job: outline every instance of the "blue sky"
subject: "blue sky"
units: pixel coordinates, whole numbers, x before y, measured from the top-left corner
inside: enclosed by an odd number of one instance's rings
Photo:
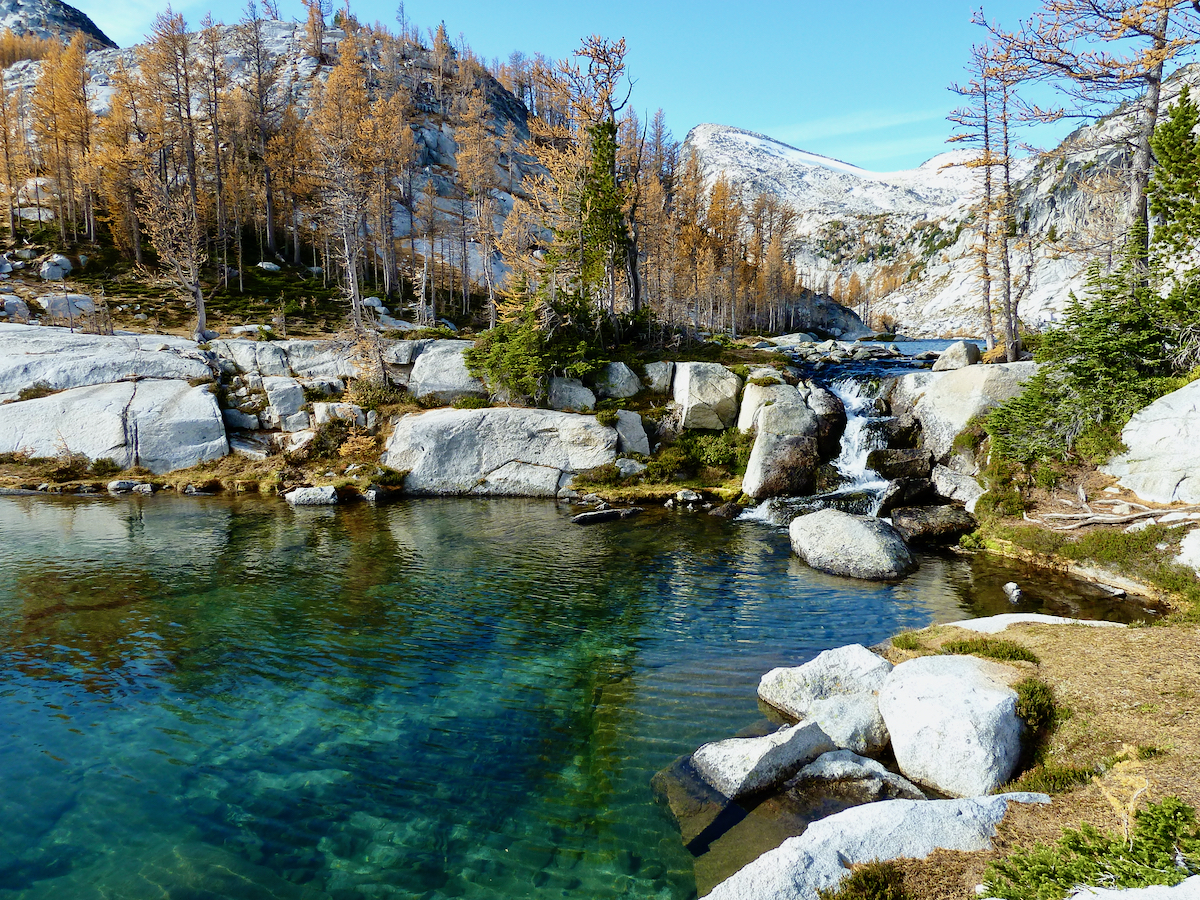
[[[628,40],[628,71],[635,81],[632,103],[642,112],[663,108],[673,132],[680,140],[691,126],[708,121],[758,131],[801,148],[880,171],[912,167],[945,149],[950,127],[944,118],[957,102],[946,86],[962,78],[971,43],[983,40],[982,30],[969,23],[979,0],[907,0],[903,2],[818,3],[811,0],[766,0],[737,4],[700,0],[609,0],[599,3],[475,0],[405,0],[406,17],[424,28],[444,20],[452,38],[462,34],[480,56],[506,58],[512,50],[566,57],[587,33]],[[121,46],[139,41],[166,3],[154,0],[74,0]],[[231,24],[241,16],[245,0],[179,0],[173,5],[194,27],[208,10],[219,20]],[[1039,7],[1037,0],[1005,0],[986,5],[989,17],[1013,24]],[[396,2],[359,0],[350,6],[359,19],[395,25]],[[299,0],[278,0],[282,16],[300,18],[304,12]]]

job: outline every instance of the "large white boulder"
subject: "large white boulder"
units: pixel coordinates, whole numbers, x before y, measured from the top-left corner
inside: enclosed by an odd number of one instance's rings
[[[882,520],[872,517],[858,516],[832,509],[825,509],[795,518],[788,529],[793,551],[811,567],[832,574],[871,580],[891,580],[901,578],[917,567],[917,562],[894,527]]]
[[[447,403],[462,397],[488,397],[487,389],[483,382],[469,374],[463,354],[473,346],[473,342],[462,340],[438,340],[422,348],[414,363],[409,382],[409,391],[420,400],[430,398]]]
[[[39,302],[48,315],[58,318],[67,319],[76,319],[89,315],[95,311],[95,303],[91,297],[83,294],[65,293],[55,293],[38,298]]]
[[[649,456],[651,451],[647,434],[640,413],[628,410],[618,410],[616,428],[618,435],[618,451],[624,453],[634,453]]]
[[[211,341],[210,347],[224,367],[240,374],[279,377],[285,377],[291,374],[286,354],[280,342],[270,341],[257,341],[241,339]]]
[[[157,474],[189,467],[227,455],[229,450],[220,409],[207,387],[190,387],[186,382],[147,380],[76,388],[39,399],[0,405],[0,452],[25,452],[36,457],[53,457],[63,450],[84,454],[91,460],[110,458],[124,468],[140,465]]]
[[[736,427],[743,431],[755,430],[757,415],[764,406],[778,403],[803,402],[800,394],[794,386],[783,384],[759,385],[748,382],[743,393]]]
[[[666,394],[671,392],[674,369],[674,363],[669,361],[662,361],[645,364],[645,384],[647,389],[653,393],[660,394]]]
[[[876,753],[888,744],[888,734],[878,708],[877,694],[892,668],[892,664],[860,645],[855,644],[824,651],[808,663],[797,667],[782,667],[771,670],[761,678],[757,693],[762,701],[798,719],[810,719],[816,722],[838,747],[861,753]]]
[[[596,392],[600,397],[621,399],[632,397],[642,389],[642,383],[636,374],[627,364],[620,362],[611,362],[606,365],[596,379]]]
[[[547,410],[499,407],[474,410],[443,409],[399,418],[381,461],[390,468],[409,472],[404,486],[412,493],[442,495],[477,495],[554,497],[568,476],[615,461],[617,430],[598,424],[594,417]]]
[[[976,479],[968,475],[958,472],[946,466],[939,464],[932,469],[931,478],[936,492],[941,496],[949,500],[955,500],[963,502],[967,511],[973,514],[979,500],[986,492]]]
[[[761,407],[756,417],[757,432],[742,483],[743,492],[755,499],[806,494],[810,492],[815,472],[821,461],[818,442],[819,424],[816,416],[793,388],[792,395],[784,400]]]
[[[314,402],[312,406],[314,425],[319,426],[324,425],[336,420],[345,421],[356,427],[366,427],[367,421],[366,412],[360,407],[354,404],[341,402]]]
[[[596,399],[595,394],[578,379],[554,376],[550,378],[548,402],[551,409],[584,412],[590,412],[595,409]]]
[[[951,371],[980,363],[981,355],[978,345],[973,342],[965,341],[958,341],[943,351],[932,367],[932,372]]]
[[[15,399],[22,389],[41,383],[56,391],[138,378],[192,380],[212,377],[204,355],[194,342],[174,337],[154,335],[95,335],[72,333],[66,328],[0,323],[0,401]]]
[[[1009,780],[1019,762],[1024,725],[1016,713],[1017,695],[1007,682],[1012,670],[999,664],[969,656],[931,656],[903,662],[891,672],[879,693],[879,707],[890,734],[897,763],[904,776],[952,796],[966,797],[988,794]]]
[[[72,271],[73,265],[68,258],[60,254],[53,254],[43,262],[39,269],[39,274],[42,279],[48,281],[61,281]]]
[[[850,873],[850,865],[903,858],[924,858],[937,849],[972,851],[989,849],[997,827],[1005,816],[1010,802],[1049,803],[1047,795],[1020,793],[968,799],[932,801],[892,800],[855,807],[812,823],[801,836],[790,838],[717,886],[707,897],[711,900],[819,900],[819,892],[832,890]]]
[[[936,462],[948,457],[954,440],[972,418],[1021,393],[1025,382],[1037,372],[1038,364],[1033,361],[992,365],[974,365],[934,375],[923,373],[904,376],[893,391],[892,398],[893,409],[897,411],[897,401],[914,400],[913,411],[921,423],[924,446],[931,450]]]
[[[1128,450],[1101,467],[1101,471],[1116,477],[1121,485],[1147,501],[1166,504],[1176,502],[1192,504],[1200,503],[1200,381],[1193,382],[1157,400],[1134,415],[1123,429],[1121,438]]]
[[[806,763],[833,749],[833,744],[816,723],[780,727],[774,734],[752,738],[732,738],[703,745],[692,756],[693,765],[705,780],[723,794],[732,799],[766,790],[786,782]]]
[[[737,422],[738,398],[742,385],[741,378],[721,364],[698,362],[686,362],[676,364],[674,378],[674,400],[681,408],[681,427],[686,428],[721,430],[732,426]]]

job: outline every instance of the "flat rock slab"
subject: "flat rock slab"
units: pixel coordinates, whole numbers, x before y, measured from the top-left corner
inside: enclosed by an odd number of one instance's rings
[[[893,580],[901,578],[917,567],[917,560],[908,549],[899,533],[887,523],[872,517],[857,516],[832,509],[825,509],[794,519],[788,529],[793,551],[811,567],[831,574],[870,580]]]
[[[71,332],[65,328],[0,323],[0,401],[16,399],[22,389],[41,383],[54,390],[65,390],[141,378],[190,380],[211,378],[212,373],[205,361],[205,355],[194,342],[174,337],[154,335],[91,335]]]
[[[933,801],[892,800],[855,807],[812,824],[801,836],[791,838],[726,880],[707,895],[712,900],[819,900],[819,891],[835,889],[850,872],[848,866],[874,861],[885,861],[901,858],[924,858],[937,849],[972,851],[989,849],[998,825],[1007,813],[1009,802],[1049,803],[1049,797],[1041,794],[1008,794],[968,799]]]
[[[988,794],[1011,778],[1021,754],[1024,725],[1016,713],[1017,693],[1007,685],[1014,673],[1011,668],[989,661],[966,656],[932,656],[907,661],[893,668],[879,693],[879,708],[891,736],[892,747],[900,770],[907,777],[951,796],[966,797]]]
[[[1093,627],[1105,627],[1126,628],[1125,624],[1100,620],[1087,620],[1032,613],[1011,613],[987,617],[942,623],[946,627],[955,627],[979,633],[994,634],[1004,631],[1011,625],[1024,623],[1050,625],[1079,625]]]
[[[599,424],[594,417],[547,410],[499,407],[482,409],[443,409],[400,417],[380,462],[398,471],[408,471],[404,486],[409,493],[432,495],[522,496],[554,498],[568,477],[616,460],[617,430]]]
[[[91,460],[110,458],[123,468],[139,465],[158,475],[229,455],[229,447],[220,410],[214,396],[204,387],[190,387],[186,381],[147,380],[97,385],[63,391],[43,398],[0,405],[0,452],[23,452],[35,457],[55,457],[62,449],[86,455]]]
[[[619,520],[627,519],[642,513],[644,509],[636,507],[618,509],[598,510],[581,513],[571,517],[571,523],[580,525],[590,525]]]
[[[782,784],[794,775],[803,765],[834,748],[828,737],[814,722],[800,725],[785,726],[769,736],[747,738],[732,738],[703,745],[693,754],[692,763],[704,779],[724,795],[733,799],[760,792]]]

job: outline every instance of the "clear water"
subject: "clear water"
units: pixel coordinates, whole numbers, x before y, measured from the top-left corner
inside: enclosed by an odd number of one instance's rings
[[[902,628],[1011,609],[999,586],[1014,579],[1024,587],[1023,609],[1126,617],[1138,614],[993,562],[927,557],[918,573],[899,585],[875,585],[822,576],[796,561],[778,527],[656,511],[626,523],[583,528],[568,524],[568,510],[538,501],[424,501],[377,509],[291,510],[276,502],[159,497],[123,501],[0,497],[0,808],[0,898],[479,898],[688,898],[696,895],[692,861],[648,785],[653,773],[703,742],[727,736],[759,719],[754,690],[761,672],[846,642],[877,642]]]

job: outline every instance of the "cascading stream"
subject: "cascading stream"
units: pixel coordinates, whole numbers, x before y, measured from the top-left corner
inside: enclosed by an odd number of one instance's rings
[[[886,448],[886,437],[879,425],[882,417],[874,415],[877,396],[872,384],[845,377],[829,385],[829,390],[840,399],[845,407],[847,422],[841,441],[841,452],[833,463],[844,479],[840,492],[868,492],[876,495],[876,509],[888,482],[866,464],[870,451]]]
[[[839,455],[832,462],[843,480],[835,491],[814,496],[770,499],[740,515],[741,520],[764,522],[777,525],[787,525],[795,516],[829,507],[858,514],[876,515],[889,482],[866,465],[871,450],[886,448],[886,435],[880,426],[885,417],[875,415],[878,386],[875,380],[858,380],[852,377],[844,377],[826,386],[843,402],[847,418]]]

